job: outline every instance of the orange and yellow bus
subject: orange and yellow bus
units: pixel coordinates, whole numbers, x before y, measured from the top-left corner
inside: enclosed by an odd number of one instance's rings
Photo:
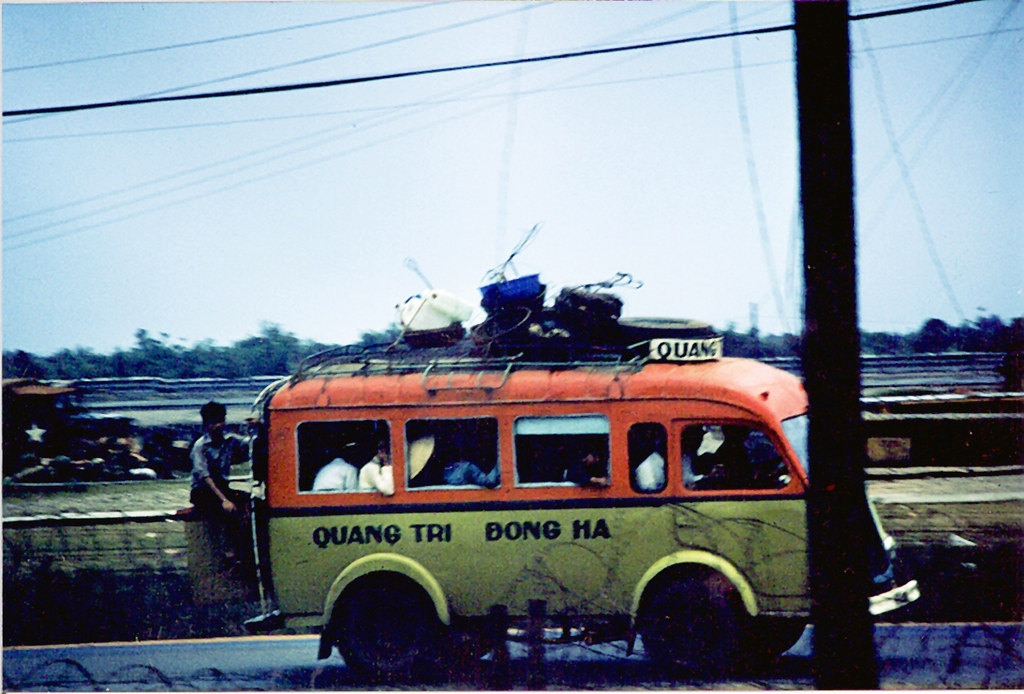
[[[479,633],[497,605],[508,615],[511,631],[524,626],[532,605],[541,600],[556,634],[594,641],[640,637],[645,654],[660,661],[689,668],[726,667],[736,658],[780,653],[795,643],[810,615],[806,506],[807,398],[799,378],[760,362],[721,356],[721,338],[652,339],[630,358],[600,356],[545,364],[509,356],[469,359],[430,350],[348,351],[316,360],[266,392],[257,403],[262,427],[254,449],[255,515],[264,586],[289,627],[321,630],[321,659],[338,650],[348,665],[375,676],[409,673],[434,661],[453,633]],[[872,613],[884,613],[918,597],[915,581],[899,585],[893,580],[893,543],[871,511],[877,595],[870,600]]]

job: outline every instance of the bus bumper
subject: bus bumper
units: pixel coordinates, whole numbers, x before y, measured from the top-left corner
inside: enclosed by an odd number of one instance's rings
[[[920,598],[921,594],[916,580],[911,580],[906,583],[879,594],[871,596],[869,600],[869,608],[870,614],[877,616],[900,608]]]

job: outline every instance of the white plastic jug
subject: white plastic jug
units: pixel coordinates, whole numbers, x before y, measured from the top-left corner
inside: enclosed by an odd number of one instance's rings
[[[441,329],[469,319],[474,309],[474,305],[460,299],[449,292],[441,289],[429,291],[426,295],[415,295],[396,307],[398,315],[398,322],[404,327],[410,330],[432,330]]]

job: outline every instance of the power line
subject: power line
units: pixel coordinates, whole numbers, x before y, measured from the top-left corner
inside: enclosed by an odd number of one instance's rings
[[[64,232],[42,237],[37,237],[33,239],[28,239],[24,237],[33,236],[38,233],[53,228],[53,222],[47,225],[29,229],[13,234],[7,234],[7,238],[11,240],[18,237],[16,244],[8,247],[8,250],[15,250],[38,243],[75,234],[136,216],[136,214],[128,214],[115,219],[98,222]],[[88,217],[93,217],[104,212],[108,212],[150,199],[166,195],[175,191],[194,186],[200,183],[209,182],[214,178],[220,178],[223,174],[206,178],[192,183],[176,186],[168,190],[160,191],[137,197],[133,200],[109,205],[101,209],[60,220],[55,224],[66,224],[78,221]],[[174,178],[179,178],[183,175],[213,168],[228,163],[220,161],[220,163],[202,167],[178,174],[161,178],[151,182],[118,191],[117,194],[167,181]],[[86,202],[94,202],[105,197],[110,197],[110,193],[74,203],[63,205],[56,209],[66,208]],[[56,211],[54,207],[50,209],[17,217],[20,219],[48,212]],[[322,157],[306,165],[311,165],[330,157]],[[152,211],[152,209],[160,209],[167,206],[166,203],[145,211]],[[220,189],[221,191],[235,187],[234,185],[230,185]],[[242,159],[256,153],[235,158],[235,160]],[[285,155],[278,155],[272,158],[278,158]],[[249,165],[241,168],[249,168],[253,165]],[[287,170],[302,167],[291,167]],[[15,219],[8,219],[7,222],[11,222]],[[250,181],[259,179],[248,179]],[[308,149],[308,146],[301,149]]]
[[[541,5],[526,4],[518,6],[514,5],[512,9],[443,26],[347,49],[264,68],[234,74],[207,81],[177,87],[144,95],[138,98],[154,97],[181,91],[263,74],[309,64],[343,56],[369,49],[378,48],[453,30],[496,19],[512,14],[531,11]]]
[[[116,208],[123,207],[127,204],[134,204],[132,203],[120,203],[122,204],[112,205],[104,209],[84,214],[76,218],[61,220],[58,224],[65,224],[70,222],[77,221],[85,217],[93,216],[102,212],[111,211]],[[134,201],[135,203],[144,201],[144,200],[173,192],[177,190],[195,185],[199,183],[210,182],[211,178],[209,178],[183,186],[178,186],[175,188],[158,193],[151,194],[138,198]],[[116,220],[111,220],[106,222],[102,222],[60,234],[55,237],[57,238],[73,234],[93,228],[97,226],[104,226]],[[686,42],[693,40],[705,40],[709,37],[692,37],[688,39],[676,39],[666,42],[659,42],[643,45],[660,45],[668,43]],[[39,228],[35,229],[30,229],[13,235],[19,237],[23,237],[31,235],[44,230],[44,228]],[[723,36],[732,35],[739,36],[760,31],[758,30],[746,30],[744,31],[734,31],[727,34],[720,34]],[[30,241],[23,241],[14,248],[20,248],[25,245],[34,245],[34,243],[44,241],[54,237],[49,237],[45,239],[37,239]],[[229,162],[220,162],[220,163],[202,167],[191,171],[194,172],[205,169],[208,170],[216,166],[220,166]],[[601,52],[616,52],[618,49],[595,49],[595,51],[580,51],[576,53]],[[174,178],[179,176],[172,176],[152,181],[147,185],[152,185],[156,183],[164,181],[170,178]],[[705,70],[690,72],[689,74],[699,74],[707,71]],[[776,288],[776,300],[779,301],[777,285],[773,284]],[[99,198],[105,197],[107,196],[95,196],[97,197],[89,200],[90,201],[94,201]],[[72,206],[72,204],[68,204],[60,207],[64,208]],[[35,216],[34,215],[22,215],[22,217]],[[537,91],[532,89],[529,93],[534,93]],[[244,156],[253,156],[256,152]],[[286,170],[291,170],[298,167],[291,167]],[[774,284],[774,274],[772,271],[772,278]],[[321,158],[316,161],[322,161],[325,158]],[[238,157],[235,160],[241,159],[245,157]],[[276,144],[275,148],[282,146]],[[273,157],[278,159],[281,155]],[[228,186],[229,189],[236,186]],[[766,232],[762,227],[762,233]],[[306,149],[309,147],[304,147],[301,149]],[[182,174],[188,173],[190,172],[182,172]],[[135,188],[141,187],[143,186],[135,186]],[[118,192],[128,192],[126,190]],[[784,312],[780,309],[780,314]],[[78,201],[81,202],[89,202],[87,201]],[[768,65],[772,63],[764,63]],[[688,73],[680,73],[684,75]],[[322,133],[328,131],[320,131]],[[306,138],[298,138],[302,140]],[[132,217],[136,215],[128,215]],[[13,220],[8,219],[8,222]],[[649,77],[645,77],[647,80]],[[756,171],[754,175],[756,177]],[[8,250],[14,250],[12,248]]]
[[[795,26],[791,23],[774,26],[665,40],[631,45],[579,50],[541,56],[405,71],[376,75],[310,82],[294,83],[251,88],[180,95],[163,95],[121,100],[51,107],[45,107],[5,111],[1,114],[5,117],[63,113],[146,104],[258,95],[360,84],[412,77],[440,74],[495,67],[500,67],[659,48],[722,39],[791,31]],[[873,19],[936,9],[976,2],[981,0],[947,0],[940,2],[849,16],[850,21]]]
[[[132,101],[152,99],[182,91],[269,73],[284,69],[297,67],[354,53],[364,50],[390,45],[456,29],[502,17],[510,14],[529,11],[535,9],[541,5],[525,4],[512,9],[478,18],[459,22],[365,45],[272,66],[221,77],[205,81],[149,93],[134,97]],[[33,115],[14,122],[21,123],[48,115],[54,115],[55,111]],[[376,16],[374,13],[357,17],[362,18]],[[154,50],[163,50],[163,48],[151,49]]]
[[[940,258],[922,206],[911,176],[908,164],[900,146],[889,113],[886,98],[882,87],[881,76],[877,61],[870,47],[870,43],[866,33],[862,31],[862,38],[868,50],[866,51],[876,87],[880,115],[904,184],[911,202],[930,258],[935,268],[942,286],[951,304],[961,320],[965,320],[965,316]]]
[[[212,121],[184,124],[55,134],[20,137],[4,137],[5,144],[94,137],[99,137],[212,127],[220,127],[280,120],[302,119],[377,111],[383,108],[401,108],[412,104],[406,104],[395,107],[364,107],[286,115]],[[1024,27],[1007,27],[981,32],[969,33],[924,40],[876,45],[871,48],[875,52],[942,43],[1024,31]],[[733,69],[732,65],[726,66],[635,78],[584,84],[582,88],[647,80],[699,75]],[[791,59],[764,61],[744,64],[746,68],[771,66],[792,63]],[[525,94],[534,94],[546,91],[556,91],[555,87],[541,90],[530,90]],[[573,85],[557,89],[575,89],[581,86]],[[858,51],[854,49],[852,54],[856,55]]]
[[[975,38],[984,37],[988,40],[976,47],[963,58],[946,80],[899,135],[899,142],[906,142],[923,125],[928,123],[926,130],[919,138],[920,142],[916,152],[907,160],[912,164],[926,150],[936,130],[945,124],[945,114],[971,84],[976,73],[990,49],[995,35],[1021,30],[1021,28],[1000,28],[1018,8],[1016,4],[1008,3],[1006,10],[994,23],[991,29],[985,32],[966,35],[960,38]],[[865,187],[870,187],[888,166],[892,152],[878,163],[863,178]],[[897,192],[894,186],[884,200],[879,204],[873,217],[864,227],[868,229],[874,227]],[[870,49],[873,54],[894,46],[875,46]],[[906,45],[915,46],[926,42],[915,42]]]
[[[181,130],[187,130],[216,127],[227,127],[287,120],[307,119],[376,112],[381,110],[407,107],[412,104],[397,104],[399,105],[356,107],[326,111],[315,111],[273,116],[266,116],[162,125],[133,128],[124,128],[113,130],[102,130],[3,138],[3,144],[23,143],[96,137],[109,137]]]
[[[938,9],[978,2],[983,0],[945,0],[925,5],[916,5],[900,8],[896,8],[872,12],[868,12],[849,16],[849,21],[854,21],[883,18],[894,16]]]
[[[226,184],[218,188],[200,192],[187,199],[171,200],[140,210],[127,213],[119,217],[102,220],[91,224],[42,237],[37,237],[16,242],[4,251],[12,251],[67,237],[127,220],[146,214],[232,190],[257,182],[326,162],[338,157],[344,156],[360,151],[428,129],[442,123],[468,117],[490,107],[490,105],[484,105],[470,111],[429,123],[416,125],[394,135],[388,135],[373,141],[354,146],[342,151],[327,153],[313,159]],[[111,206],[111,210],[117,207],[122,207],[192,186],[210,182],[214,178],[221,177],[226,174],[215,176],[171,189],[143,196],[126,204]],[[238,167],[230,173],[237,173],[244,169],[250,169],[274,159],[280,159],[283,155],[274,155],[262,161]],[[323,141],[304,146],[301,150],[311,149],[329,142]],[[24,233],[35,233],[44,229],[40,228]],[[95,213],[86,213],[78,218],[91,216]],[[256,153],[242,156],[252,156]]]
[[[386,136],[365,144],[351,147],[340,152],[328,153],[310,160],[224,185],[214,190],[198,193],[189,198],[168,201],[143,209],[52,234],[21,240],[25,237],[49,230],[54,226],[68,224],[201,185],[312,149],[321,150],[339,137],[330,134],[341,131],[340,127],[334,126],[221,161],[197,167],[83,200],[19,216],[18,220],[115,196],[221,167],[279,149],[288,148],[282,153],[269,155],[258,161],[237,166],[227,171],[158,191],[141,195],[129,200],[18,232],[5,234],[4,240],[13,242],[5,250],[12,251],[50,241],[75,235],[193,200],[228,191],[249,184],[318,164],[400,138],[451,120],[467,117],[491,107],[488,103],[462,114],[414,127],[396,135]],[[403,112],[413,106],[422,111],[459,100],[446,98],[402,107]],[[442,96],[457,95],[477,89],[481,85],[495,82],[494,78],[485,78],[477,83],[451,90]],[[369,129],[389,124],[404,115],[385,115],[360,130],[364,133]],[[487,97],[491,102],[499,100],[500,96]],[[15,218],[3,220],[11,222]]]
[[[56,136],[52,138],[99,136],[141,133],[155,131],[255,123],[285,119],[324,117],[363,112],[370,113],[383,110],[396,111],[407,111],[412,108],[421,109],[462,102],[469,98],[494,102],[508,100],[511,92],[470,97],[453,96],[382,107],[342,110],[307,114],[170,126],[120,131]],[[52,207],[46,208],[3,219],[6,224],[111,197],[187,175],[221,166],[328,132],[334,128],[328,128],[311,134],[291,139],[275,145],[210,164],[197,167],[128,187]],[[660,75],[601,81],[565,86],[552,86],[517,92],[519,96],[534,96],[558,91],[584,89],[644,81],[688,77],[732,70],[732,66],[676,72]],[[40,228],[5,234],[6,239],[21,237],[45,229]],[[746,68],[773,66],[788,61],[766,61],[758,63],[747,63]],[[95,211],[70,220],[63,220],[57,223],[76,221],[83,216],[93,216]],[[4,142],[35,140],[48,138],[23,138],[16,140],[8,139]],[[454,94],[470,91],[474,88],[455,90]]]
[[[1024,27],[1009,27],[1007,28],[1001,28],[967,34],[914,41],[874,46],[872,50],[876,52],[887,50],[937,44],[949,41],[977,38],[990,38],[996,35],[1006,33],[1012,33],[1024,31]],[[1014,4],[1009,4],[1011,11],[1017,8]]]
[[[746,100],[741,53],[738,38],[733,38],[732,43],[734,74],[738,112],[742,133],[748,173],[764,260],[777,310],[784,317],[784,304],[777,277],[764,205],[754,154]],[[731,24],[735,27],[737,23],[735,4],[729,4]],[[784,326],[789,331],[788,321]]]
[[[411,6],[341,18],[321,21],[207,39],[132,50],[100,55],[37,64],[3,68],[3,73],[9,73],[48,68],[134,56],[226,42],[331,25],[333,24],[372,18],[392,14],[422,9],[426,4],[415,4]]]
[[[213,169],[269,151],[291,145],[330,132],[333,127],[308,135],[296,138],[265,148],[225,160],[197,167],[128,187],[68,203],[4,219],[6,224],[101,200],[155,185],[192,174]],[[105,207],[18,232],[10,232],[5,235],[6,240],[20,239],[48,230],[54,226],[67,224],[164,195],[235,173],[244,168],[250,168],[256,164],[250,164],[221,174],[159,192],[151,193],[123,202],[109,205]],[[655,76],[647,75],[637,78],[610,80],[565,86],[554,86],[520,92],[519,96],[530,96],[569,89],[582,89],[656,79],[672,79],[685,76],[692,76],[733,69],[731,67],[715,68],[677,72]],[[292,118],[336,115],[360,111],[365,112],[378,111],[382,108],[343,110],[298,116],[286,116],[203,124],[192,126],[180,125],[161,128],[122,131],[127,133],[160,130],[233,124]],[[464,97],[450,96],[472,91],[473,87],[457,89],[444,98],[389,107],[389,111],[399,109],[405,111],[414,106],[421,109],[462,101]],[[72,235],[117,221],[122,221],[129,217],[120,217],[109,222],[102,222],[32,241],[19,241],[7,250],[16,250],[34,243]],[[507,100],[511,94],[498,94],[473,97],[490,101]],[[788,61],[768,61],[748,64],[747,67],[760,67],[780,64]],[[291,155],[326,143],[321,142],[292,149]],[[260,163],[286,156],[286,154],[272,156]],[[99,134],[107,135],[122,134],[121,130]],[[689,9],[674,16],[676,17],[687,14],[695,10]],[[386,121],[379,121],[378,126]],[[9,138],[7,142],[15,141]],[[637,31],[647,27],[640,27]],[[67,135],[59,137],[72,137]]]
[[[580,50],[519,59],[511,59],[470,64],[404,71],[375,75],[320,81],[295,83],[240,89],[180,95],[169,95],[51,107],[23,109],[2,112],[4,117],[62,113],[117,107],[159,103],[270,94],[393,80],[402,78],[450,73],[478,69],[511,66],[658,48],[736,37],[759,35],[793,30],[792,23],[754,29],[665,40],[640,44]]]

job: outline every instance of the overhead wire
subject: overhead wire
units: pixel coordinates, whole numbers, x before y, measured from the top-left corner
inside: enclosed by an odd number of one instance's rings
[[[966,319],[940,257],[909,171],[910,165],[918,160],[932,140],[935,133],[945,122],[945,114],[971,84],[987,53],[991,51],[996,36],[1016,29],[1003,29],[1004,25],[1021,4],[1007,3],[1006,9],[998,16],[989,31],[970,35],[964,38],[982,37],[986,39],[973,48],[955,67],[948,78],[919,110],[916,115],[900,134],[896,135],[885,96],[880,70],[875,55],[881,49],[872,47],[866,29],[862,28],[860,33],[865,48],[857,53],[865,55],[869,63],[879,105],[879,110],[890,146],[888,153],[864,178],[864,187],[871,186],[891,160],[896,162],[901,186],[892,186],[876,207],[871,217],[860,226],[863,234],[876,227],[901,187],[906,190],[911,202],[919,230],[940,283],[951,305],[961,321]],[[927,120],[932,121],[921,137],[921,144],[914,153],[907,157],[903,144]]]
[[[512,67],[510,78],[512,85],[512,91],[507,100],[505,120],[505,138],[502,146],[497,185],[495,245],[495,253],[500,256],[504,243],[504,238],[507,227],[507,211],[512,162],[518,118],[519,92],[521,87],[522,65],[518,64]],[[529,27],[529,16],[523,14],[515,44],[515,55],[522,56],[525,51]]]
[[[336,158],[361,151],[419,132],[433,128],[440,124],[469,117],[492,106],[486,105],[463,113],[426,123],[419,124],[404,131],[358,145],[342,151],[325,154],[315,158],[227,184],[218,188],[200,192],[184,200],[173,200],[141,210],[113,219],[104,220],[90,225],[43,237],[38,237],[21,242],[4,250],[11,251],[74,235],[119,222],[135,218],[141,215],[226,192],[257,182],[269,179],[326,162]],[[250,169],[268,162],[262,161],[239,168],[239,170]],[[306,150],[320,147],[323,143],[313,143],[302,149]],[[195,185],[210,181],[200,181],[189,185]]]
[[[770,236],[753,148],[751,131],[747,109],[741,50],[738,37],[732,39],[733,70],[738,112],[751,193],[762,250],[762,256],[779,317],[788,333],[789,327],[784,304],[776,271]],[[730,23],[734,29],[738,24],[738,20],[735,3],[729,3]]]
[[[211,164],[190,169],[121,190],[119,193],[129,192],[218,167],[264,154],[269,150],[294,145],[292,149],[235,167],[227,171],[194,180],[118,203],[16,233],[4,234],[5,242],[85,219],[218,180],[230,175],[241,173],[310,150],[322,151],[325,146],[339,139],[336,134],[345,126],[334,126],[297,137],[276,145],[247,153]],[[327,153],[306,161],[240,180],[185,199],[148,207],[130,214],[62,232],[15,243],[5,249],[10,251],[69,236],[130,219],[171,206],[225,192],[256,182],[326,162],[337,157],[354,153],[438,125],[437,120],[407,130],[396,135],[391,135],[336,153]],[[360,137],[368,130],[385,125],[406,115],[390,113],[379,118],[377,122],[362,127]],[[467,117],[489,107],[489,105],[465,113],[457,117]]]
[[[16,143],[109,136],[209,127],[222,127],[279,120],[303,119],[379,110],[384,107],[356,107],[327,111],[260,117],[134,128],[50,134],[18,137],[4,136],[4,143]],[[639,77],[610,80],[602,82],[534,90],[529,93],[546,92],[620,84],[657,79],[669,79],[677,77],[709,74],[733,69],[731,65],[722,67],[667,73],[655,76],[646,75]],[[1024,27],[1008,27],[990,31],[948,36],[918,41],[892,43],[872,47],[875,52],[942,43],[1009,33],[1024,33]],[[791,57],[781,60],[750,62],[745,63],[745,68],[792,64]],[[1007,5],[1012,9],[1020,7],[1020,3]],[[921,117],[927,113],[927,109],[921,109]],[[19,124],[29,119],[13,121]]]
[[[495,236],[495,249],[496,257],[500,257],[503,252],[506,224],[508,184],[508,169],[510,165],[514,132],[514,123],[517,118],[519,100],[524,96],[519,83],[521,75],[521,66],[517,65],[512,73],[512,80],[515,85],[513,91],[509,96],[509,104],[506,119],[508,124],[505,143],[503,148],[501,178],[499,182],[499,188],[497,232]],[[605,38],[603,42],[614,41],[658,27],[674,21],[681,17],[700,11],[707,6],[694,6],[650,21],[620,32]],[[575,73],[545,88],[529,90],[525,95],[535,95],[543,92],[548,93],[559,90],[581,88],[580,84],[571,87],[559,86],[569,82],[576,82],[580,77],[609,69],[608,64]],[[525,48],[525,22],[516,55],[521,55]],[[651,79],[648,75],[639,79]],[[621,65],[620,61],[615,66]]]
[[[281,143],[208,164],[186,170],[87,198],[29,212],[3,219],[5,223],[10,223],[115,196],[244,159],[284,145],[293,144],[333,130],[329,128],[287,140]],[[733,69],[729,66],[715,68],[672,72],[661,75],[626,78],[574,84],[555,83],[550,86],[519,91],[519,97],[532,96],[561,91],[586,89],[655,80],[699,76]],[[371,112],[385,110],[406,110],[422,107],[441,106],[473,99],[493,102],[507,99],[509,95],[502,93],[470,97],[462,95],[380,107],[288,116],[244,120],[239,122],[246,123],[270,120],[338,115],[355,111]],[[747,63],[748,68],[775,65],[786,61],[767,61],[758,63]],[[564,80],[568,81],[605,69],[600,67],[584,71]],[[17,238],[30,232],[7,233],[7,238]],[[315,143],[301,148],[307,150],[323,143]],[[128,132],[147,132],[151,129],[141,129]],[[217,125],[234,123],[233,122],[209,124]],[[168,126],[173,129],[187,126]],[[119,133],[97,133],[98,135]]]
[[[941,285],[948,299],[961,321],[967,320],[939,255],[922,205],[911,175],[909,167],[895,132],[889,112],[877,60],[870,49],[870,41],[866,33],[862,31],[862,38],[867,48],[866,52],[874,81],[879,107],[879,111],[889,143],[903,183],[909,198],[930,259],[937,273]]]
[[[188,89],[193,89],[255,76],[332,59],[371,49],[392,45],[490,21],[514,14],[526,13],[545,6],[541,4],[529,3],[513,3],[511,9],[438,27],[358,46],[255,70],[247,71],[187,85],[180,86],[143,95],[138,98],[152,98],[175,93]]]
[[[628,51],[645,50],[720,39],[789,31],[795,29],[792,23],[745,30],[661,40],[632,45],[596,48],[530,57],[428,68],[337,79],[294,83],[190,94],[173,94],[59,106],[18,109],[3,112],[4,117],[59,113],[158,103],[268,94],[339,86],[471,70],[599,55]],[[851,15],[849,21],[879,18],[966,4],[982,0],[947,0],[930,4]]]
[[[909,5],[902,7],[852,14],[848,17],[850,21],[856,21],[876,19],[933,10],[965,5],[975,2],[988,1],[986,0],[939,0],[941,1],[924,4],[919,4]]]
[[[250,32],[199,40],[97,55],[29,65],[3,67],[2,73],[9,73],[65,66],[148,54],[215,44],[307,29],[401,13],[420,10],[429,6],[425,4],[413,3],[406,6],[364,14]],[[435,5],[448,3],[430,3]]]
[[[282,159],[287,156],[314,149],[321,151],[323,147],[337,138],[330,134],[341,130],[343,126],[333,126],[314,133],[296,137],[284,142],[209,165],[198,167],[130,187],[118,192],[128,192],[256,156],[264,153],[269,149],[275,149],[295,144],[294,148],[233,169],[105,207],[31,229],[5,235],[5,241],[48,230],[55,226],[67,224],[183,190]],[[333,154],[325,154],[304,162],[238,181],[189,198],[151,206],[136,212],[58,233],[14,243],[5,250],[10,251],[73,235],[163,209],[170,206],[224,192],[252,183],[325,162],[337,157],[353,153],[453,120],[470,116],[492,106],[488,104],[459,115],[419,125],[396,135],[386,137]],[[379,127],[404,117],[407,110],[420,111],[453,102],[450,98],[439,101],[415,104],[408,107],[401,114],[389,113],[362,127],[360,136],[373,127]],[[449,91],[446,95],[457,95],[478,90],[482,86],[494,84],[499,78],[489,76]],[[497,101],[500,97],[492,97],[490,101]]]
[[[504,16],[511,12],[502,12],[473,20],[460,22],[429,30],[422,31],[411,35],[405,35],[392,39],[349,49],[344,53],[349,53],[422,37],[431,34],[463,27],[481,21],[486,21]],[[5,219],[5,223],[9,223],[29,217],[39,215],[74,206],[78,204],[96,201],[107,195],[107,193],[87,199],[74,202]],[[60,220],[54,224],[65,224],[125,206],[133,202],[129,201],[90,212],[77,217]],[[52,223],[44,227],[26,230],[19,232],[8,234],[6,238],[18,238],[54,226]],[[142,184],[137,184],[113,193],[118,194],[126,192],[167,180],[168,177],[162,177],[155,181]],[[197,168],[202,169],[222,165],[254,154],[249,153],[238,157],[234,157],[224,161]],[[338,54],[330,54],[330,56],[319,56],[299,62],[310,62],[334,56]],[[291,140],[292,142],[316,136],[320,133],[313,133]],[[171,176],[176,178],[189,173],[194,173],[196,168]],[[263,148],[259,151],[266,151],[281,146],[280,143],[269,148]],[[285,65],[267,69],[279,69],[293,65],[293,62]],[[143,197],[142,199],[148,199],[161,193],[155,193]],[[369,17],[376,16],[375,12],[361,17]],[[512,12],[522,12],[524,9],[517,9]],[[530,9],[531,5],[524,5],[525,9]],[[221,79],[231,79],[231,77]]]
[[[667,47],[740,36],[758,35],[792,30],[793,24],[784,24],[739,31],[686,37],[631,45],[587,49],[523,58],[508,59],[467,64],[416,69],[336,79],[263,86],[221,91],[147,97],[49,107],[18,109],[3,112],[3,117],[10,117],[52,113],[60,113],[149,104],[271,94],[393,80],[411,77],[434,75],[473,70],[543,62]]]
[[[1007,3],[1006,9],[995,21],[990,31],[966,35],[958,38],[983,38],[987,39],[970,50],[951,72],[949,77],[920,109],[912,120],[901,132],[898,138],[900,142],[906,142],[915,134],[918,128],[930,121],[929,125],[920,138],[921,144],[909,161],[914,161],[924,150],[937,129],[943,125],[946,112],[958,101],[960,96],[970,85],[985,56],[992,48],[994,36],[1011,31],[1022,31],[1024,28],[1001,29],[1000,28],[1021,5],[1020,3]],[[891,150],[863,177],[864,185],[871,186],[893,159]],[[929,42],[913,42],[894,46],[872,47],[871,52],[875,54],[882,50],[898,47],[911,47]],[[879,206],[879,212],[884,212],[886,202]],[[859,55],[867,52],[857,49],[854,55]]]
[[[78,206],[127,193],[178,178],[229,164],[282,147],[296,144],[338,129],[339,125],[297,136],[220,160],[189,168],[153,179],[135,183],[129,186],[60,204],[4,218],[4,223],[8,224]],[[113,135],[138,134],[171,130],[245,124],[247,125],[282,120],[314,118],[377,112],[402,110],[412,108],[415,104],[401,104],[361,109],[348,109],[308,114],[288,115],[230,121],[169,126],[69,135],[65,137],[109,136]],[[34,141],[33,137],[13,141]],[[14,238],[25,234],[16,232]]]
[[[7,234],[5,240],[19,239],[32,234],[49,230],[55,226],[68,224],[109,212],[165,195],[187,189],[229,175],[277,160],[281,159],[288,155],[320,147],[329,142],[332,138],[328,135],[323,138],[314,140],[307,144],[299,145],[289,151],[240,166],[225,172],[138,197],[60,220],[30,229]],[[147,187],[249,158],[269,150],[311,139],[334,130],[332,127],[305,136],[301,136],[276,145],[211,164],[186,170],[175,174],[132,186],[77,202],[82,203],[94,202],[105,197],[111,197]],[[30,241],[25,241],[8,247],[8,250],[14,250],[47,240],[65,237],[81,231],[88,231],[108,224],[126,220],[138,215],[130,215],[116,218],[107,222],[102,222]],[[10,218],[4,221],[10,222],[32,216],[36,216],[76,205],[68,203],[57,208],[51,208],[21,215],[17,218]],[[456,95],[474,91],[480,83],[493,83],[501,80],[497,78],[486,78],[475,85],[449,92]],[[417,102],[417,106],[428,106],[449,103],[455,100],[448,98],[441,101]],[[307,165],[314,165],[332,158],[320,156],[310,161]],[[164,208],[164,204],[138,212],[142,214]],[[573,79],[590,72],[598,71],[603,68],[596,68],[576,75]],[[217,189],[217,192],[224,192],[237,186],[228,186]],[[264,175],[256,178],[250,178],[245,182],[252,182],[266,178]],[[551,88],[531,91],[531,93],[551,92]],[[277,173],[296,170],[302,165],[288,168]],[[694,11],[687,10],[672,17],[674,17]],[[474,109],[470,114],[476,113],[483,109]],[[493,100],[498,97],[478,97]],[[703,71],[691,71],[693,75]],[[418,127],[410,132],[417,132]],[[368,129],[364,125],[363,132]]]
[[[513,9],[422,31],[376,42],[288,62],[267,67],[219,77],[214,79],[147,93],[133,97],[129,101],[140,101],[148,103],[152,100],[160,101],[169,95],[173,95],[184,90],[207,86],[311,64],[374,48],[378,48],[428,36],[521,12],[527,12],[545,5],[532,3],[515,4],[518,5]],[[13,114],[22,116],[10,123],[21,123],[65,112],[59,111],[47,110],[31,114]],[[371,13],[358,18],[375,17],[377,13]],[[260,35],[259,31],[252,35]],[[12,114],[4,113],[5,117]]]
[[[745,30],[743,31],[736,31],[725,33],[719,33],[710,35],[695,37],[688,37],[681,39],[674,39],[663,41],[653,42],[649,42],[645,44],[636,44],[637,47],[668,45],[673,45],[683,43],[689,43],[698,40],[708,40],[712,38],[718,38],[728,36],[737,36],[748,35],[754,33],[761,33],[765,30]],[[597,55],[606,53],[619,52],[626,49],[622,47],[612,47],[610,48],[589,49],[564,53],[558,55],[573,57],[585,55]],[[159,195],[163,195],[180,190],[189,186],[179,186],[175,188],[161,193],[156,193],[144,196],[143,200],[150,199]],[[7,250],[12,250],[23,247],[27,245],[33,245],[36,241],[40,242],[44,240],[49,240],[57,237],[50,236],[43,239],[36,239],[17,245]],[[78,233],[78,231],[84,231],[98,226],[102,226],[114,222],[102,222],[86,228],[75,230],[70,233]],[[125,206],[130,203],[128,203],[107,207],[104,211],[108,211]],[[16,234],[14,238],[27,235],[39,230],[29,230],[31,231]],[[164,181],[171,177],[163,177],[150,182],[154,184],[158,182]],[[249,179],[245,182],[251,182],[255,180],[262,180],[268,176],[260,176],[260,177]],[[314,164],[324,160],[323,156],[313,162],[306,164],[306,166]],[[238,185],[232,185],[225,188],[220,188],[217,192],[236,187]],[[199,181],[190,185],[197,185],[202,182],[209,182],[210,178]],[[769,27],[767,31],[775,31],[780,29],[778,27],[774,28]],[[94,216],[100,212],[93,212],[83,216]],[[512,64],[519,61],[501,61],[499,62]],[[251,156],[255,153],[248,154],[234,159],[241,159],[245,156]],[[693,74],[707,72],[706,71],[692,71]],[[303,148],[307,149],[318,145],[314,144]],[[220,162],[212,166],[222,165],[226,162]],[[550,56],[543,59],[546,60],[555,59]],[[278,155],[273,158],[280,158],[287,155]],[[286,170],[292,170],[299,167],[290,167]],[[58,235],[58,237],[69,235],[68,233]],[[254,165],[249,165],[241,168],[250,168]],[[74,220],[79,220],[84,217],[80,216]],[[536,59],[528,59],[528,62],[532,62]],[[280,172],[268,175],[278,175]],[[780,310],[780,316],[784,312]],[[265,160],[260,163],[267,163]],[[260,152],[268,151],[265,149]],[[489,63],[493,65],[498,63]],[[22,215],[23,218],[28,215]],[[945,5],[950,3],[942,3]],[[462,69],[468,69],[468,65],[467,67]],[[195,170],[190,171],[195,173]],[[282,146],[280,144],[276,146]]]

